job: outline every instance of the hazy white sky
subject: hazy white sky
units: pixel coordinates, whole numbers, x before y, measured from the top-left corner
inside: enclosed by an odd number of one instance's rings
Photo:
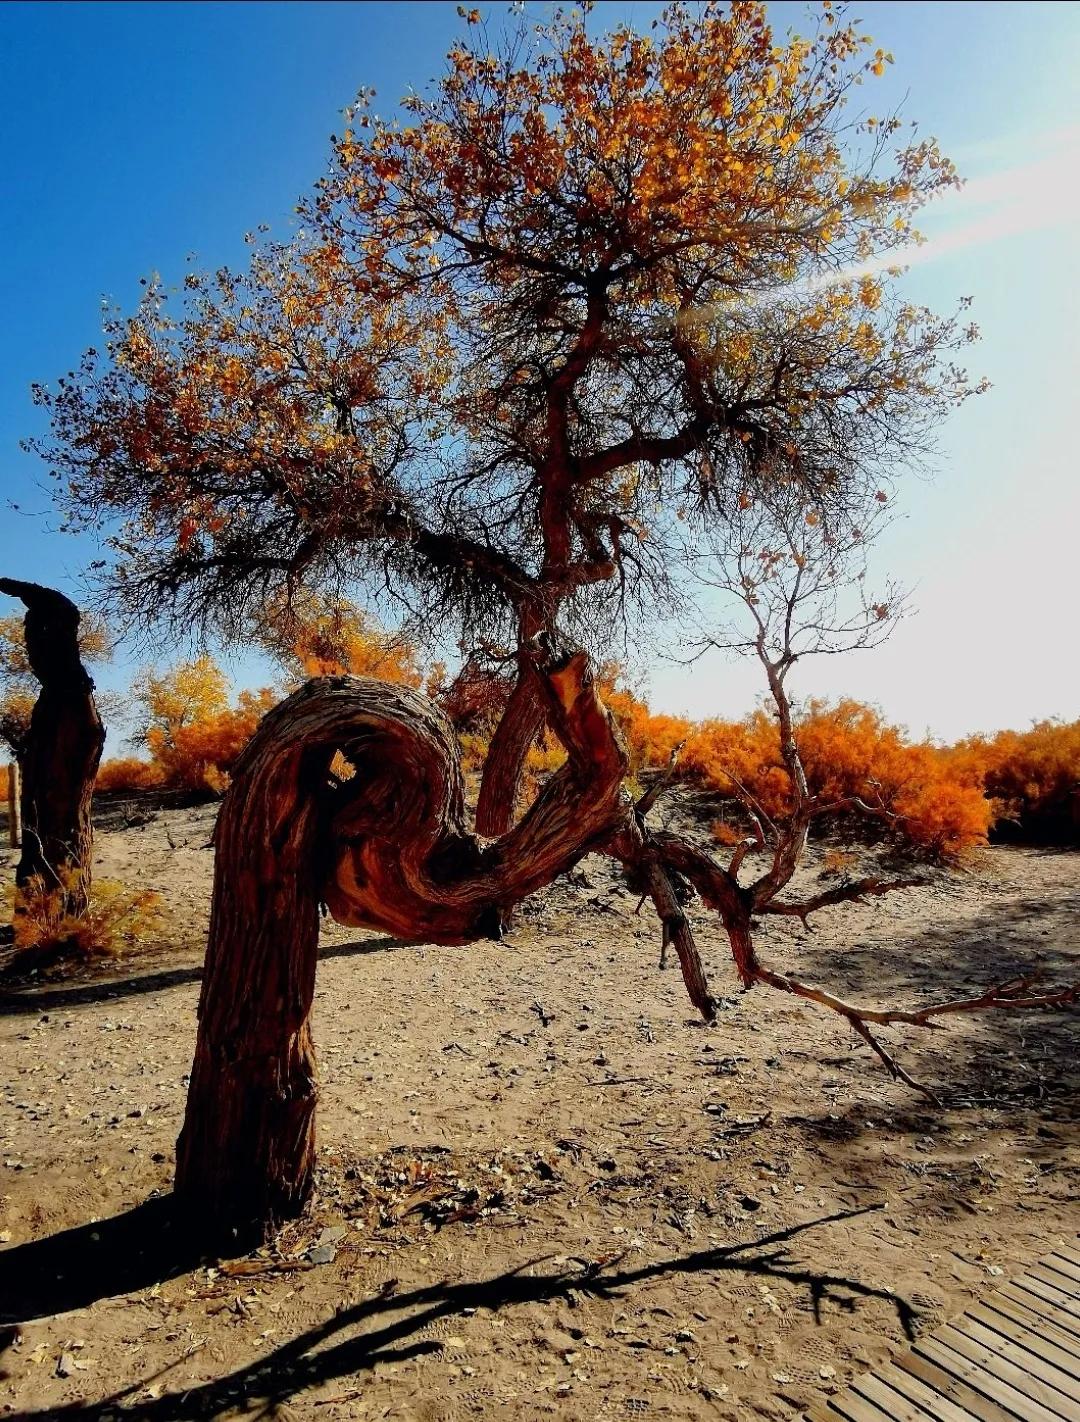
[[[1080,485],[1076,473],[1080,367],[1080,93],[1074,77],[1080,58],[1080,11],[1072,7],[877,4],[866,15],[876,39],[895,54],[890,96],[939,138],[968,181],[962,190],[945,196],[919,219],[928,241],[908,251],[904,287],[914,299],[946,310],[959,295],[971,295],[983,339],[968,355],[969,370],[993,381],[991,391],[969,402],[942,428],[932,477],[902,483],[899,502],[905,516],[881,539],[873,565],[913,588],[912,613],[884,646],[869,652],[805,662],[792,674],[797,692],[870,699],[913,732],[951,739],[970,731],[1024,726],[1043,716],[1080,716],[1080,660],[1076,627],[1079,579]],[[714,652],[691,668],[656,666],[649,677],[656,703],[695,715],[739,715],[761,690],[755,664]]]
[[[897,104],[938,140],[970,181],[919,222],[931,240],[910,254],[909,295],[943,310],[969,294],[984,337],[968,364],[994,388],[965,406],[941,431],[935,475],[901,488],[902,517],[879,545],[876,567],[913,587],[914,612],[885,646],[870,653],[806,663],[797,670],[797,691],[872,700],[914,732],[946,737],[1080,712],[1075,620],[1080,499],[1074,470],[1080,300],[1077,278],[1080,158],[1080,6],[1052,4],[885,3],[865,7],[867,26],[897,61],[871,91],[878,114]],[[377,86],[381,107],[436,72],[458,25],[453,4],[6,5],[0,9],[0,73],[6,100],[0,119],[0,182],[10,219],[4,242],[6,340],[0,348],[0,483],[27,514],[0,513],[0,571],[73,588],[95,548],[56,536],[38,466],[18,452],[17,441],[35,428],[28,383],[56,379],[98,335],[102,295],[133,305],[140,275],[155,269],[178,281],[190,250],[210,267],[243,259],[242,233],[264,220],[283,230],[296,197],[320,173],[340,109],[363,83]],[[760,689],[753,667],[714,653],[691,670],[659,663],[650,671],[653,700],[664,709],[733,716],[749,710]],[[605,3],[598,18],[648,24],[656,5]],[[771,7],[777,26],[807,29],[805,7],[784,2]],[[125,686],[133,661],[123,655],[102,682]],[[248,660],[237,665],[243,679],[265,679],[265,669]]]

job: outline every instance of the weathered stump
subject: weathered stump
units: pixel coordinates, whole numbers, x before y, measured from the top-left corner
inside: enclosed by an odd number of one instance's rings
[[[79,610],[68,598],[53,589],[10,579],[0,579],[0,592],[19,598],[26,605],[25,636],[28,661],[42,688],[33,709],[22,764],[22,852],[16,871],[17,897],[15,917],[15,944],[17,949],[27,921],[25,909],[29,895],[35,898],[35,935],[67,917],[78,918],[86,913],[91,886],[92,841],[91,804],[94,783],[106,735],[93,695],[94,682],[82,665],[78,644]]]

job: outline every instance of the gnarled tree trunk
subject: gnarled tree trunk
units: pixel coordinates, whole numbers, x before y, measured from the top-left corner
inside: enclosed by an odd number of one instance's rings
[[[753,913],[807,915],[828,904],[890,891],[912,881],[857,880],[800,903],[777,900],[774,883],[792,872],[782,835],[774,850],[775,871],[744,887],[737,878],[748,844],[737,847],[728,870],[681,836],[646,828],[647,796],[635,807],[622,787],[627,753],[596,691],[585,653],[557,659],[536,652],[532,673],[546,717],[568,754],[516,827],[492,841],[468,829],[458,748],[451,725],[433,703],[415,691],[377,681],[347,677],[315,679],[269,714],[239,761],[219,818],[211,925],[186,1119],[178,1142],[177,1193],[207,1235],[256,1240],[302,1208],[312,1184],[317,1083],[309,1020],[314,988],[320,899],[344,923],[375,927],[415,941],[457,944],[499,934],[512,906],[596,848],[619,859],[642,894],[654,900],[666,943],[675,946],[690,998],[708,1020],[716,1011],[677,885],[687,881],[723,920],[744,986],[764,983],[842,1014],[896,1075],[915,1086],[868,1025],[930,1026],[938,1016],[960,1012],[1070,1005],[1080,994],[1080,984],[1033,996],[1025,979],[975,997],[904,1010],[865,1009],[768,967],[754,953]],[[344,784],[328,772],[336,751],[353,764],[356,774]],[[792,818],[798,847],[805,843],[803,817]]]
[[[196,1050],[184,1126],[178,1144],[177,1193],[208,1228],[258,1236],[301,1209],[311,1187],[317,1078],[309,1022],[314,984],[320,898],[341,922],[375,927],[417,941],[455,944],[498,935],[510,906],[563,872],[625,822],[630,805],[620,785],[627,766],[626,752],[595,690],[587,657],[580,653],[539,665],[535,676],[553,727],[568,750],[567,764],[552,777],[520,823],[494,843],[480,840],[467,829],[459,754],[452,728],[432,701],[408,688],[349,677],[315,679],[269,714],[238,763],[218,821],[214,893]],[[339,786],[328,775],[330,760],[339,749],[356,768],[355,778]]]
[[[15,947],[25,941],[27,896],[33,894],[37,902],[35,932],[66,917],[80,917],[86,913],[91,885],[92,838],[91,805],[94,782],[106,735],[93,695],[94,683],[82,664],[78,647],[79,609],[60,592],[32,583],[0,578],[0,592],[19,598],[26,605],[25,636],[28,661],[42,688],[33,710],[22,763],[22,852],[16,873]]]

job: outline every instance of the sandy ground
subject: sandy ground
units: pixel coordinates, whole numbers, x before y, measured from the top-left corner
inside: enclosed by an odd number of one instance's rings
[[[786,1418],[950,1315],[1080,1227],[1077,1018],[1063,1013],[954,1019],[948,1030],[903,1040],[903,1062],[945,1095],[940,1111],[893,1082],[837,1017],[762,989],[739,993],[716,931],[700,929],[716,989],[730,993],[713,1028],[694,1020],[676,971],[657,972],[657,929],[602,859],[528,904],[508,941],[453,950],[411,946],[331,926],[326,930],[314,1009],[322,1076],[319,1187],[313,1209],[266,1250],[239,1262],[202,1261],[170,1233],[167,1197],[190,1060],[210,883],[212,807],[161,810],[115,803],[102,810],[97,873],[162,891],[171,910],[167,941],[60,981],[10,983],[0,998],[0,1319],[0,1406],[7,1415],[424,1419]],[[817,934],[772,921],[762,941],[774,961],[865,1001],[918,1001],[1000,980],[1032,965],[1075,977],[1080,956],[1080,855],[996,848],[971,874],[819,917]]]

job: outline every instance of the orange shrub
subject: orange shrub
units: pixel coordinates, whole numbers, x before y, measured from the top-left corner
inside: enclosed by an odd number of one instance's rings
[[[775,723],[759,709],[737,723],[711,719],[694,725],[680,759],[682,773],[699,781],[719,794],[733,797],[741,790],[747,791],[771,818],[782,817],[790,811],[790,781],[780,761],[779,744]]]
[[[20,968],[44,965],[62,957],[86,958],[98,956],[114,956],[159,935],[166,921],[162,896],[152,889],[131,889],[117,881],[97,878],[93,882],[86,911],[81,917],[57,913],[57,884],[37,876],[18,888],[13,884],[5,885],[0,893],[5,917],[15,925],[15,961]],[[61,873],[61,888],[73,890],[79,878],[79,870]]]
[[[1080,843],[1080,721],[1065,723],[1048,720],[1037,723],[1027,732],[1004,731],[991,738],[975,736],[962,741],[945,753],[956,774],[979,786],[993,804],[998,836],[1005,838],[1024,838],[1047,843]]]
[[[149,788],[153,786],[220,793],[226,788],[230,769],[264,715],[279,697],[271,690],[241,692],[234,705],[230,702],[228,679],[211,657],[204,655],[164,673],[146,671],[137,678],[133,688],[134,698],[142,705],[146,719],[141,739],[149,752],[150,762],[132,759],[103,766],[104,788]]]
[[[164,777],[160,767],[152,762],[136,757],[120,757],[103,762],[99,769],[94,788],[101,792],[118,791],[141,791],[157,788],[163,785]]]
[[[147,732],[146,741],[155,767],[161,772],[161,783],[171,788],[210,791],[218,795],[227,788],[229,771],[265,714],[277,702],[278,696],[269,688],[256,692],[242,691],[236,704],[180,724],[151,726]]]
[[[260,643],[282,664],[290,683],[317,676],[351,674],[419,688],[424,681],[419,648],[406,638],[386,632],[373,617],[344,599],[308,593],[299,595],[287,603],[277,600],[266,609],[259,633]]]
[[[985,840],[992,814],[980,787],[951,766],[948,756],[927,743],[910,743],[899,728],[885,723],[877,711],[848,699],[834,705],[812,700],[798,718],[797,738],[810,789],[828,802],[856,797],[889,813],[892,834],[913,848],[952,859]],[[773,719],[760,709],[740,722],[706,721],[693,730],[681,759],[684,770],[721,794],[732,795],[743,786],[771,818],[782,818],[791,810],[791,784],[780,757],[777,727]]]
[[[901,728],[887,724],[875,709],[845,699],[834,706],[812,700],[800,721],[798,740],[811,789],[830,800],[856,795],[871,804],[879,804],[898,818],[897,833],[914,846],[951,858],[985,841],[993,816],[980,787],[954,771],[947,756],[927,742],[909,742]]]
[[[609,663],[600,668],[598,682],[601,697],[617,722],[630,754],[630,772],[635,775],[642,769],[666,765],[674,748],[686,740],[692,730],[692,723],[684,718],[652,712],[643,700],[621,682],[622,669],[617,663]]]
[[[9,773],[7,765],[0,765],[0,799],[6,807],[6,804],[9,791]]]

